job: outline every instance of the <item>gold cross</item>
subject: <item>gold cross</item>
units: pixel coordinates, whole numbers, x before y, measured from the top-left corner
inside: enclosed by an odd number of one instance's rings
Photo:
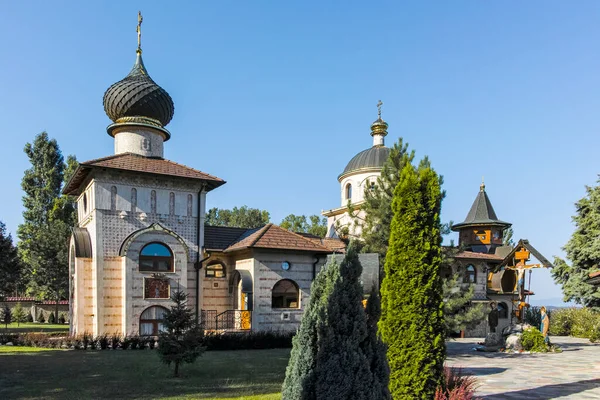
[[[138,23],[136,31],[137,31],[138,41],[138,50],[141,54],[141,25],[143,21],[143,18],[140,10],[138,13]]]
[[[378,118],[381,119],[381,107],[383,104],[383,103],[380,99],[377,104],[378,110]]]

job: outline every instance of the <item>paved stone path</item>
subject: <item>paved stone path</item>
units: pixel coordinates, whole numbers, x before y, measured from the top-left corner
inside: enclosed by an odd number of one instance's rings
[[[448,354],[447,365],[462,367],[464,371],[475,376],[479,386],[477,395],[485,400],[516,399],[600,399],[600,344],[592,344],[588,340],[568,337],[551,337],[551,341],[563,349],[563,353],[526,354],[485,353],[472,350],[481,339],[456,339],[447,343]]]

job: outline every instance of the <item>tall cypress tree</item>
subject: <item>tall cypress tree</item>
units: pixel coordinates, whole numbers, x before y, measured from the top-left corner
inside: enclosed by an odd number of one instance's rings
[[[390,373],[386,353],[386,346],[382,341],[378,329],[378,322],[381,316],[381,301],[378,288],[373,287],[370,293],[366,307],[367,323],[367,338],[363,345],[364,350],[370,363],[370,368],[373,375],[373,380],[371,389],[374,394],[374,398],[385,399],[390,399],[389,382],[389,377]]]
[[[443,382],[443,364],[445,356],[445,332],[443,314],[442,284],[440,275],[441,249],[440,215],[442,195],[440,178],[425,158],[416,169],[412,164],[406,164],[401,171],[400,180],[394,192],[392,207],[394,214],[391,226],[390,240],[385,265],[385,276],[382,283],[382,315],[379,325],[383,340],[388,346],[387,354],[390,367],[390,390],[394,399],[433,399],[436,390]]]

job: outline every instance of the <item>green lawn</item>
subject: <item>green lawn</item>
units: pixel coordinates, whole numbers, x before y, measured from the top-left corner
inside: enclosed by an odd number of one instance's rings
[[[12,323],[8,325],[8,329],[5,324],[0,324],[0,333],[4,333],[37,332],[63,332],[68,333],[69,329],[69,324],[57,324],[35,323]]]
[[[160,363],[156,352],[151,350],[101,351],[52,350],[22,347],[0,346],[0,399],[190,399],[194,398],[213,399],[281,400],[280,390],[289,356],[290,349],[222,351],[207,351],[193,365],[183,364],[180,378],[172,378],[172,370]]]

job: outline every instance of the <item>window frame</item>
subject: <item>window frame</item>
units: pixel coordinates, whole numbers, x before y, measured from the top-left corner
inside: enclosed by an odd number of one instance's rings
[[[275,283],[272,289],[271,298],[271,308],[274,310],[292,310],[301,308],[300,299],[300,289],[298,284],[294,280],[290,279],[281,279]],[[276,293],[279,295],[280,294],[282,306],[275,306],[275,288],[285,282],[291,283],[293,288],[295,288],[295,296],[297,307],[290,307],[286,306],[292,300],[294,296],[286,296],[287,292]]]
[[[352,185],[350,182],[346,184],[345,190],[345,194],[346,200],[351,200],[352,198]]]
[[[463,279],[463,283],[474,284],[476,284],[477,274],[477,269],[474,264],[467,264],[465,268],[465,273]],[[472,271],[469,270],[470,266],[472,269]],[[472,276],[472,281],[471,279]]]
[[[159,325],[163,319],[142,319],[143,314],[147,311],[153,308],[162,309],[163,311],[167,311],[167,308],[157,305],[151,305],[142,311],[140,315],[139,322],[139,335],[144,337],[149,336],[157,336],[161,332],[159,329]],[[149,324],[152,323],[152,334],[147,335],[142,333],[142,324]]]
[[[208,278],[215,278],[220,279],[225,278],[227,277],[226,266],[222,261],[213,261],[205,267],[205,277]],[[222,274],[221,276],[217,276],[216,272],[220,270],[219,269],[214,267],[218,267],[216,266],[221,266],[221,270]],[[209,276],[209,272],[213,272],[213,274]]]
[[[507,303],[503,302],[497,302],[496,306],[498,311],[498,317],[502,319],[508,319],[509,314],[508,310],[508,306]]]
[[[173,252],[169,246],[162,242],[154,241],[148,243],[144,245],[140,251],[139,255],[138,264],[138,271],[141,272],[164,273],[175,273],[174,256]],[[170,255],[169,257],[165,256],[150,256],[142,254],[145,248],[153,244],[157,244],[165,247],[169,251]],[[154,266],[156,261],[168,261],[170,269],[166,270],[162,270],[157,268],[149,269],[142,267],[142,261],[148,261],[151,260]]]

